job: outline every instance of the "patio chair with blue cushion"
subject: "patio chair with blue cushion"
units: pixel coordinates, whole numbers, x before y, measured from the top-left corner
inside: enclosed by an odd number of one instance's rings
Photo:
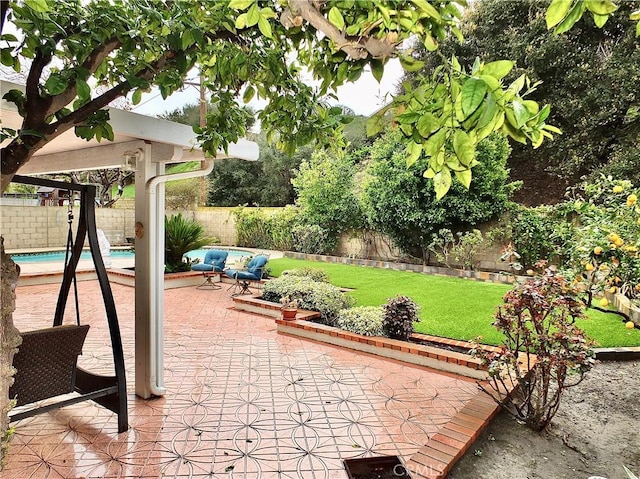
[[[268,259],[267,255],[257,255],[247,264],[246,269],[241,270],[237,269],[229,269],[224,272],[226,276],[235,280],[234,284],[229,289],[233,288],[234,290],[233,296],[252,293],[249,288],[250,281],[261,281]]]
[[[213,289],[220,289],[222,288],[212,281],[219,276],[223,272],[228,255],[228,251],[212,249],[207,251],[203,262],[192,265],[191,269],[194,271],[201,271],[206,280],[196,288],[210,287]]]

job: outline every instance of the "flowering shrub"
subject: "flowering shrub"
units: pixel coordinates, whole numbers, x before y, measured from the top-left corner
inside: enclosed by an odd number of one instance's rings
[[[313,281],[306,277],[290,275],[284,275],[267,282],[263,287],[262,298],[267,301],[279,302],[283,297],[287,297],[291,300],[297,300],[298,307],[302,309],[320,312],[322,321],[326,324],[333,325],[340,310],[352,306],[354,302],[353,298],[342,293],[339,288],[327,283]]]
[[[393,339],[408,340],[414,330],[414,322],[419,322],[418,313],[418,307],[414,301],[405,296],[398,296],[388,300],[382,307],[383,311],[382,326],[385,336]]]
[[[349,331],[367,336],[383,336],[383,315],[381,307],[365,306],[360,306],[341,310],[338,315],[336,321],[336,325],[340,328]]]
[[[582,186],[582,190],[575,195],[574,207],[579,216],[580,225],[576,228],[575,243],[571,258],[570,269],[578,285],[590,295],[596,294],[621,292],[631,299],[640,297],[640,258],[638,254],[640,247],[640,208],[638,204],[638,192],[628,180],[616,180],[603,176],[599,180]]]
[[[499,352],[490,352],[476,347],[473,352],[488,368],[490,377],[489,383],[503,401],[503,406],[515,417],[524,422],[534,430],[541,431],[547,426],[557,411],[563,390],[578,384],[594,362],[591,343],[574,324],[574,320],[583,316],[583,306],[577,295],[577,290],[548,267],[542,272],[515,287],[504,296],[504,303],[496,313],[494,326],[505,335],[504,342]],[[512,396],[507,395],[512,383],[517,386]]]

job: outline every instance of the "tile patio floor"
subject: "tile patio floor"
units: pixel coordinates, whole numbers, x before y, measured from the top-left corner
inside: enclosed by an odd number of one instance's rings
[[[273,319],[234,310],[227,288],[218,291],[183,288],[165,291],[165,384],[168,390],[165,397],[142,401],[133,394],[133,352],[134,288],[113,284],[123,338],[129,393],[129,431],[118,435],[113,414],[88,402],[17,422],[2,478],[203,477],[260,478],[347,478],[341,459],[385,454],[400,455],[406,462],[478,392],[472,380],[297,338],[277,334]],[[112,373],[112,363],[97,281],[78,282],[83,322],[92,324],[79,364],[88,369]],[[23,330],[49,326],[56,305],[58,284],[17,287],[16,327]],[[75,317],[71,307],[68,323]]]

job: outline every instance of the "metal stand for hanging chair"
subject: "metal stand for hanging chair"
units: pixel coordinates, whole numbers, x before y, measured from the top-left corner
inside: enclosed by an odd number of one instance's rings
[[[12,414],[9,418],[12,422],[90,399],[118,415],[118,433],[128,430],[127,395],[123,349],[115,304],[98,243],[95,219],[95,187],[16,175],[12,181],[24,184],[53,187],[64,190],[80,192],[80,211],[76,236],[66,263],[52,327],[23,333],[23,342],[14,358],[13,364],[17,371],[10,389],[10,398],[16,397],[18,407],[72,392],[78,393],[72,397]],[[77,367],[76,363],[88,331],[89,325],[62,325],[63,319],[71,285],[75,285],[75,273],[86,237],[88,240],[102,294],[110,334],[115,370],[115,376],[98,375]],[[78,295],[75,289],[76,312],[78,315]],[[69,201],[74,202],[71,193]]]

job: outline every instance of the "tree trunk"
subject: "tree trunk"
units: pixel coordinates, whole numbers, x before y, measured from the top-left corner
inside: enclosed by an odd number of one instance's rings
[[[4,245],[4,238],[0,236],[1,287],[0,302],[1,319],[0,326],[0,455],[0,472],[3,468],[6,454],[13,431],[9,426],[8,414],[14,403],[9,398],[9,388],[13,382],[13,357],[22,341],[18,331],[14,326],[12,313],[15,309],[15,290],[18,282],[19,268],[9,255],[5,254]]]

